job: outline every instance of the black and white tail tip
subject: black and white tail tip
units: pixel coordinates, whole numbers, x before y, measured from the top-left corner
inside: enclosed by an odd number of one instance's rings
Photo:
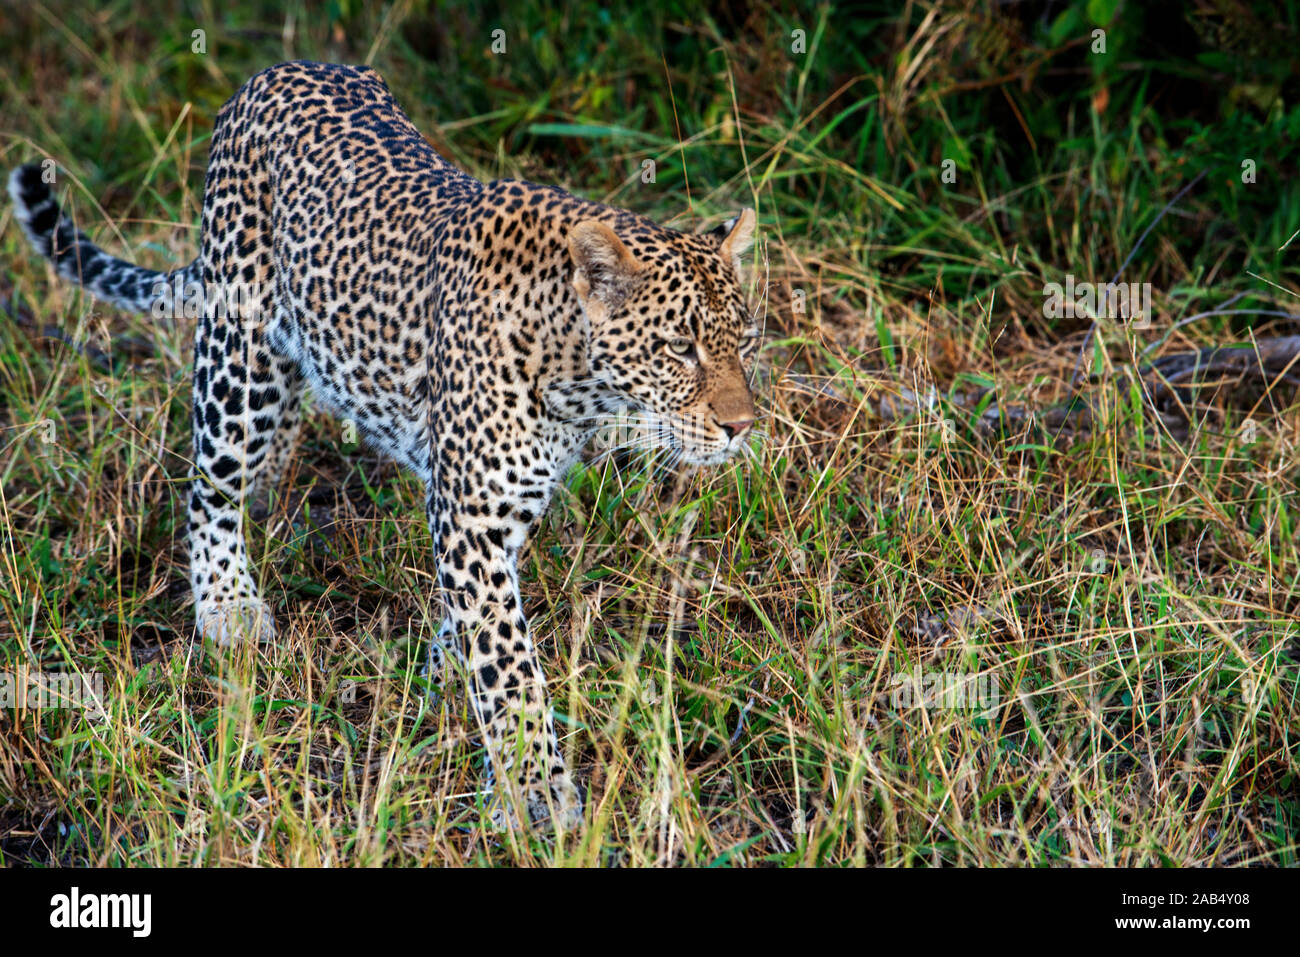
[[[14,204],[14,215],[27,238],[41,255],[50,258],[52,254],[54,235],[60,219],[58,206],[51,188],[45,181],[42,167],[34,163],[14,169],[9,178],[8,190]]]

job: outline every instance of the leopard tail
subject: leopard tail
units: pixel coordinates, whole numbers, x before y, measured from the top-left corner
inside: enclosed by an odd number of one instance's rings
[[[15,169],[9,177],[8,189],[14,204],[14,215],[22,230],[37,252],[51,261],[59,275],[67,280],[81,285],[96,297],[123,308],[148,313],[155,310],[163,287],[170,290],[178,284],[184,289],[201,280],[201,267],[197,259],[179,270],[163,271],[147,269],[109,255],[98,247],[67,218],[63,216],[41,166],[31,163]]]

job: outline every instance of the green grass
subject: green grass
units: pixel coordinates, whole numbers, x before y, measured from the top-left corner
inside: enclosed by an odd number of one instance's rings
[[[1292,394],[1262,404],[1229,387],[1195,406],[1186,435],[1155,422],[1130,372],[1146,347],[1161,353],[1288,333],[1299,282],[1288,238],[1300,227],[1299,118],[1288,59],[1272,49],[1297,32],[1294,10],[1235,15],[1227,40],[1217,19],[1149,24],[1145,10],[1094,2],[1022,22],[1003,10],[923,4],[851,18],[829,7],[735,5],[718,15],[677,3],[612,18],[590,3],[497,8],[420,4],[190,4],[124,0],[80,13],[45,4],[10,12],[0,43],[0,166],[55,157],[67,207],[104,247],[160,268],[194,256],[207,140],[217,108],[253,71],[292,56],[374,64],[436,147],[479,177],[526,176],[692,229],[754,204],[764,230],[752,283],[769,329],[760,399],[767,437],[757,461],[660,477],[598,459],[575,473],[530,549],[523,590],[569,755],[588,794],[585,826],[564,839],[488,831],[475,798],[483,756],[458,687],[429,705],[418,669],[440,612],[431,605],[431,552],[418,483],[362,450],[346,452],[338,424],[312,413],[295,473],[253,539],[282,636],[276,645],[218,655],[193,643],[179,489],[188,454],[189,327],[109,311],[55,280],[0,210],[0,416],[0,668],[103,674],[107,721],[68,711],[0,711],[0,861],[102,865],[535,864],[714,865],[1296,864],[1300,562],[1295,505],[1300,417]],[[1112,278],[1153,283],[1153,327],[1044,316],[1044,283]],[[1082,390],[1095,411],[1092,428],[1056,436],[1015,422],[990,431],[967,396],[986,388],[1001,407],[1050,408]],[[975,678],[997,698],[959,707],[907,707],[905,675]],[[885,416],[881,400],[934,389],[934,407]],[[1088,52],[1094,20],[1107,27],[1109,54]],[[1236,298],[1233,313],[1173,325]],[[487,52],[496,27],[507,30],[508,53]],[[1204,171],[1206,176],[1161,219],[1166,203]],[[1257,163],[1258,181],[1242,183],[1241,159]],[[790,53],[792,30],[804,30],[807,53]],[[199,27],[209,52],[190,53]]]

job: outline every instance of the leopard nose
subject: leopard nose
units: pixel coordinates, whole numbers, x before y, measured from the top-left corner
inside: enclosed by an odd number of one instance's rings
[[[727,435],[729,440],[741,435],[747,431],[753,424],[754,418],[746,418],[730,422],[719,422],[718,424]]]

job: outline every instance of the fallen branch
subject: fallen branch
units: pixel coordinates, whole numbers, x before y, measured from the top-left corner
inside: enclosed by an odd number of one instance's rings
[[[1217,398],[1225,388],[1238,403],[1253,407],[1266,397],[1272,401],[1279,390],[1286,390],[1289,398],[1300,385],[1300,335],[1257,340],[1250,346],[1214,347],[1166,355],[1140,366],[1135,374],[1142,388],[1147,414],[1181,439],[1188,436],[1195,412],[1206,405],[1197,401],[1210,389]],[[1022,433],[1035,428],[1053,439],[1072,438],[1093,428],[1099,406],[1095,396],[1077,393],[1066,401],[1039,410],[1021,402],[1003,405],[993,400],[982,412],[979,420],[983,430]],[[935,389],[923,396],[903,386],[895,393],[881,398],[876,406],[882,418],[890,420],[937,408],[939,396]],[[985,401],[990,389],[950,394],[948,402],[972,410]],[[829,385],[819,383],[817,388],[800,390],[848,402]]]

